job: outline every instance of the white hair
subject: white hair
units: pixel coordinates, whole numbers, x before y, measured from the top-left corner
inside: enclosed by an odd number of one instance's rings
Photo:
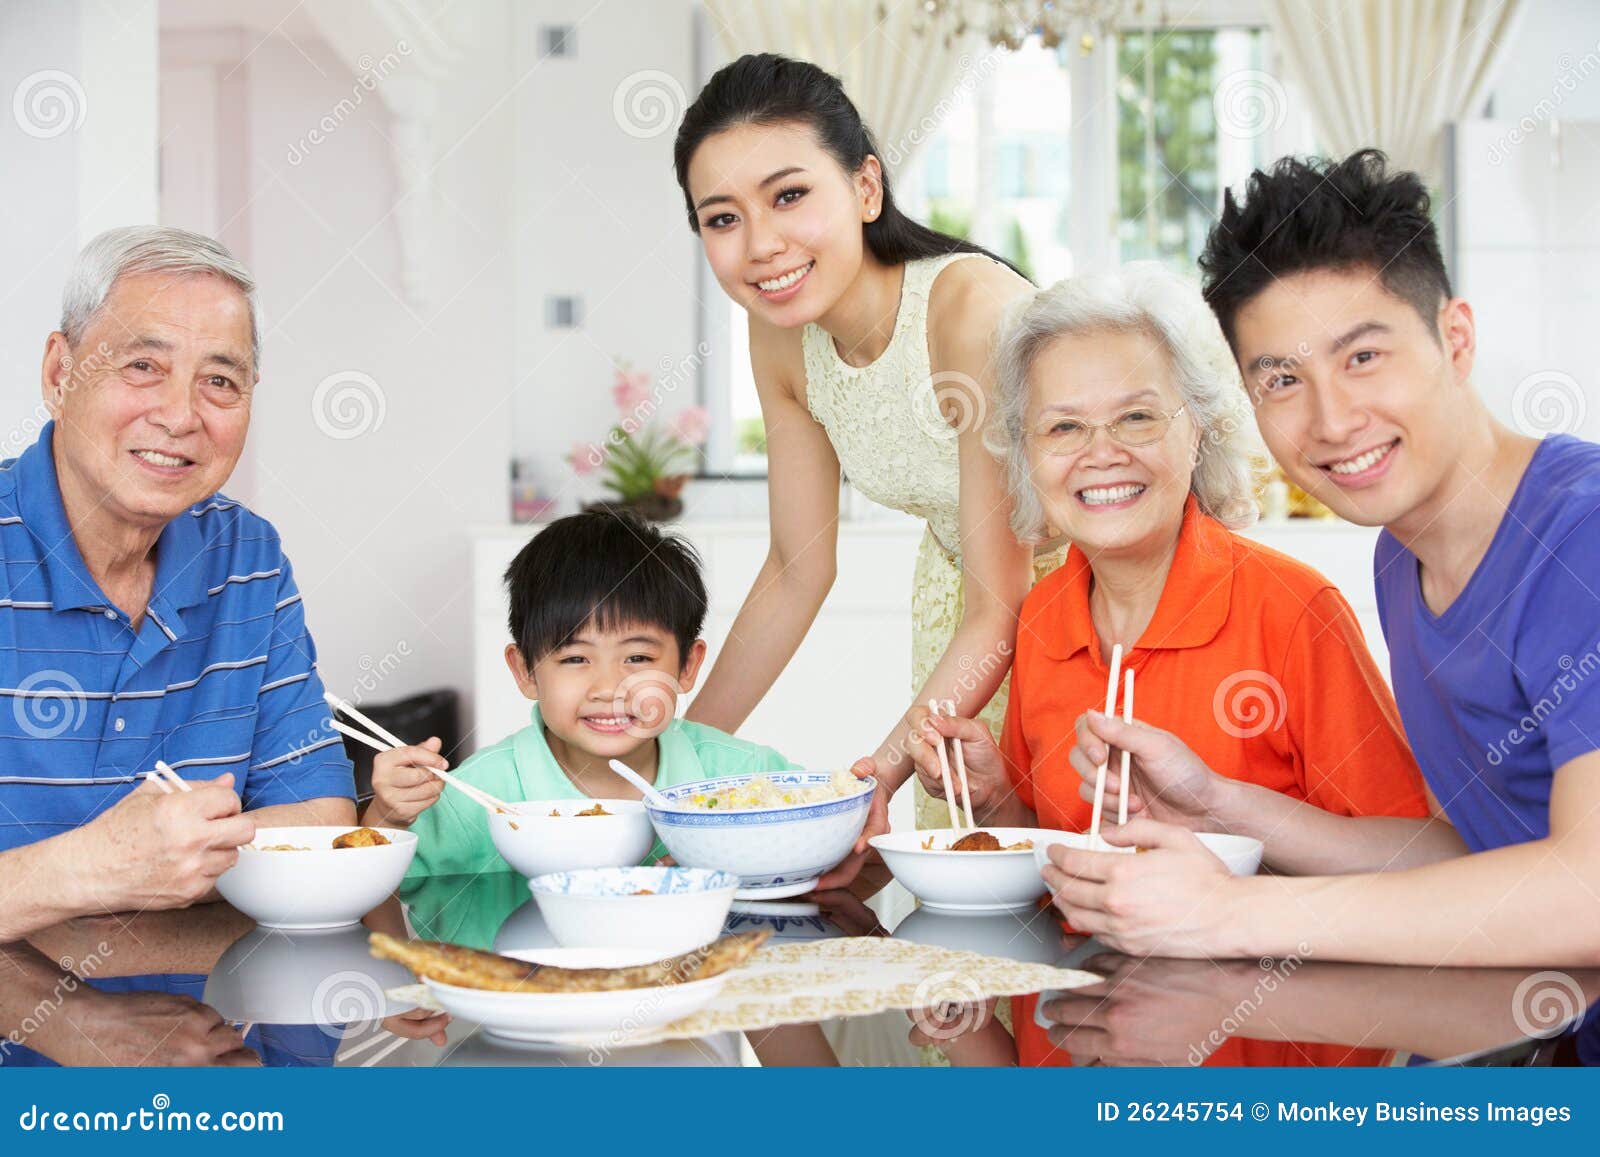
[[[1174,373],[1174,384],[1200,434],[1190,486],[1202,511],[1233,528],[1251,525],[1258,516],[1256,495],[1268,465],[1236,364],[1214,317],[1197,288],[1154,261],[1128,263],[1115,273],[1075,276],[1021,298],[1008,309],[997,340],[995,411],[985,435],[987,444],[1005,466],[1013,503],[1012,527],[1021,540],[1037,540],[1048,536],[1046,513],[1034,486],[1028,461],[1030,372],[1040,353],[1055,340],[1070,336],[1131,332],[1146,334],[1164,347]]]
[[[134,226],[107,230],[89,241],[74,259],[63,291],[60,330],[74,346],[103,306],[119,276],[145,273],[214,274],[234,284],[246,298],[250,316],[252,365],[260,369],[260,332],[256,286],[248,270],[220,243],[203,235],[174,227]]]

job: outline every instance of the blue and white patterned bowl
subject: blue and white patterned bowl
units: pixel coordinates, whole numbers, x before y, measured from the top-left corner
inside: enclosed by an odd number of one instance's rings
[[[663,810],[646,801],[646,810],[660,838],[676,862],[687,866],[724,869],[740,876],[743,889],[803,889],[846,857],[863,829],[877,784],[875,779],[862,779],[860,792],[852,796],[812,803],[792,804],[768,808],[719,811]],[[685,803],[691,796],[746,784],[757,776],[750,774],[699,781],[667,789],[661,792],[672,803]],[[833,777],[827,772],[782,771],[763,774],[779,786],[826,787]]]
[[[529,880],[528,886],[549,930],[561,946],[570,948],[667,947],[676,952],[687,951],[718,938],[740,878],[729,872],[695,868],[654,866],[648,867],[584,869],[549,873]]]

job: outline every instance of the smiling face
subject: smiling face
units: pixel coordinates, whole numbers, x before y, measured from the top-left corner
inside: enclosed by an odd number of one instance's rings
[[[141,529],[158,528],[219,489],[233,470],[246,440],[254,382],[250,309],[244,294],[227,280],[207,274],[147,273],[121,276],[74,346],[60,333],[52,335],[46,349],[42,393],[55,421],[54,452],[65,499],[87,505],[94,517]]]
[[[529,671],[516,645],[507,646],[506,661],[525,696],[538,701],[543,722],[556,740],[597,758],[625,760],[666,729],[674,718],[678,694],[690,692],[705,654],[705,643],[697,639],[682,662],[673,634],[652,624],[625,624],[603,631],[590,622],[575,632],[565,644],[538,659]]]
[[[1474,338],[1471,309],[1459,299],[1443,303],[1432,326],[1405,300],[1389,292],[1368,269],[1342,271],[1322,270],[1282,278],[1241,307],[1235,321],[1235,341],[1245,385],[1251,396],[1261,434],[1288,478],[1347,520],[1366,525],[1401,525],[1426,510],[1456,463],[1460,411],[1473,360]]]
[[[1092,558],[1108,553],[1135,557],[1167,548],[1177,533],[1191,484],[1193,456],[1198,446],[1198,433],[1186,411],[1172,420],[1161,437],[1147,445],[1129,446],[1113,439],[1107,429],[1096,429],[1086,447],[1059,455],[1046,453],[1041,437],[1029,436],[1028,457],[1031,478],[1051,525]],[[1051,341],[1034,359],[1029,374],[1028,430],[1060,436],[1085,423],[1103,425],[1121,417],[1127,430],[1146,422],[1158,423],[1183,404],[1166,351],[1156,339],[1142,332],[1114,332],[1064,336]]]
[[[744,125],[729,128],[706,139],[696,150],[688,168],[688,185],[707,259],[720,285],[734,302],[773,325],[791,329],[820,319],[855,280],[864,259],[863,223],[875,216],[881,199],[877,160],[869,157],[860,174],[848,174],[820,144],[805,124]]]

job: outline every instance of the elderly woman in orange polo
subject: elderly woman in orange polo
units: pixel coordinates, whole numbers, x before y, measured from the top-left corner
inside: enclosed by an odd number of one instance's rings
[[[1034,587],[1021,608],[1010,704],[999,745],[973,720],[933,718],[912,746],[920,780],[930,793],[942,795],[942,776],[929,729],[963,740],[972,804],[981,824],[1085,830],[1091,817],[1085,781],[1069,761],[1078,716],[1104,705],[1113,647],[1123,647],[1123,670],[1136,673],[1135,717],[1181,736],[1213,769],[1341,814],[1425,816],[1429,805],[1391,694],[1365,645],[1358,622],[1338,590],[1318,571],[1236,533],[1253,522],[1265,459],[1237,370],[1215,321],[1196,288],[1155,263],[1132,263],[1114,274],[1076,277],[1016,302],[997,336],[995,408],[987,438],[1004,465],[1014,502],[1013,529],[1024,542],[1062,536],[1072,544],[1065,564]],[[1241,716],[1234,705],[1255,692],[1265,710]]]

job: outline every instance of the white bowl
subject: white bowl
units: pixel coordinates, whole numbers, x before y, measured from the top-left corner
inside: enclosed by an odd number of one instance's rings
[[[648,856],[654,844],[654,833],[642,802],[631,800],[581,800],[564,799],[519,802],[519,814],[491,813],[488,818],[491,837],[498,852],[518,872],[529,878],[553,872],[589,868],[634,866]],[[609,815],[580,817],[573,814],[596,804],[603,805]]]
[[[414,983],[408,970],[396,962],[373,958],[369,950],[367,928],[356,925],[327,930],[290,933],[256,926],[225,950],[206,976],[202,1000],[229,1021],[258,1024],[344,1026],[362,1025],[408,1009],[409,1005],[390,1002],[385,991]]]
[[[922,844],[932,835],[936,848],[943,849],[967,832],[963,829],[894,832],[873,837],[870,845],[879,850],[895,878],[927,906],[952,911],[991,911],[1029,906],[1046,892],[1031,850],[978,852],[923,849]],[[1004,846],[1032,839],[1036,848],[1042,839],[1053,839],[1067,833],[1029,828],[982,827]]]
[[[423,978],[438,1004],[452,1015],[481,1024],[487,1033],[514,1040],[567,1042],[577,1038],[587,1041],[599,1040],[613,1047],[625,1047],[641,1033],[699,1011],[717,997],[730,973],[724,973],[702,980],[650,988],[586,993],[516,993],[468,988]],[[560,948],[511,953],[514,958],[567,968],[622,967],[654,961],[676,954],[672,950],[608,949],[572,949]]]
[[[334,849],[332,839],[353,829],[349,826],[299,826],[257,829],[253,843],[240,849],[238,861],[217,879],[217,889],[232,906],[265,927],[292,930],[326,929],[354,924],[390,896],[399,885],[416,851],[417,835],[408,831],[384,828],[376,829],[391,841],[383,846]],[[287,844],[308,850],[262,851],[260,847]]]
[[[1263,853],[1263,843],[1251,837],[1231,834],[1196,832],[1197,839],[1223,862],[1233,876],[1254,876],[1260,865]],[[1109,854],[1131,854],[1134,849],[1113,847],[1102,842],[1097,846],[1091,847],[1088,833],[1053,833],[1048,841],[1036,841],[1034,851],[1035,863],[1040,870],[1049,863],[1048,847],[1055,844],[1064,844],[1082,850],[1093,850]]]
[[[773,898],[811,891],[820,876],[848,856],[865,823],[877,781],[862,779],[860,792],[850,797],[760,809],[700,810],[664,810],[647,803],[648,816],[671,855],[681,865],[725,870],[741,876],[740,897]],[[673,802],[685,801],[692,795],[743,785],[757,776],[748,774],[694,782],[667,789],[661,793]],[[825,787],[833,778],[826,772],[784,771],[761,773],[780,786]]]
[[[741,884],[738,875],[717,870],[677,867],[594,868],[552,873],[533,878],[527,883],[551,933],[562,946],[574,948],[602,947],[661,948],[669,955],[688,951],[715,940],[721,933],[734,894]]]

